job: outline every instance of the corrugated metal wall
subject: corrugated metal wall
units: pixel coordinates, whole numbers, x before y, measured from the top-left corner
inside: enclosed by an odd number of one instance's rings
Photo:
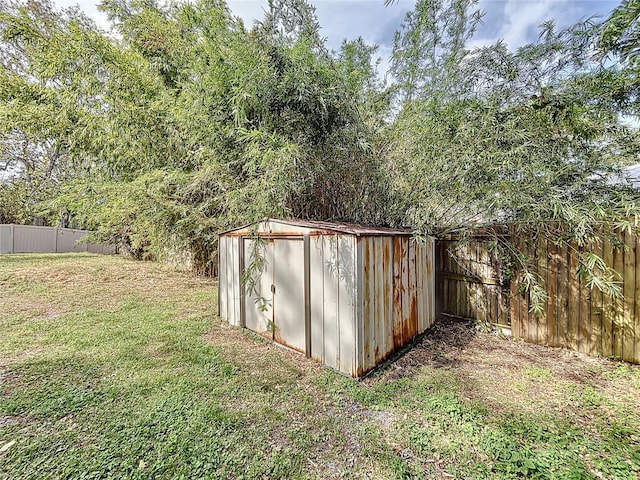
[[[362,261],[361,291],[362,295],[358,337],[362,339],[360,343],[359,367],[363,373],[373,368],[429,328],[435,320],[435,309],[434,242],[430,239],[419,242],[407,236],[377,236],[358,238]]]
[[[357,374],[356,317],[356,252],[355,237],[350,235],[321,235],[311,237],[310,268],[311,337],[311,356],[324,364],[343,372],[353,375]]]
[[[244,306],[245,322],[245,327],[268,338],[273,339],[274,334],[273,317],[273,294],[271,287],[275,280],[274,261],[274,245],[272,240],[268,240],[257,243],[251,239],[245,238],[239,239],[242,243],[245,267],[249,269],[255,255],[260,256],[264,262],[262,271],[253,273],[252,279],[254,283],[251,287],[245,286]]]
[[[219,241],[219,296],[220,316],[233,325],[240,326],[240,283],[239,260],[239,237],[230,237],[220,236]]]
[[[285,232],[266,233],[263,252],[266,264],[260,272],[254,271],[255,289],[241,288],[241,270],[250,266],[254,241],[238,231],[220,236],[219,251],[220,316],[233,325],[242,325],[265,336],[304,352],[302,341],[308,320],[309,346],[307,352],[313,359],[351,376],[362,376],[430,327],[435,319],[434,241],[417,242],[406,235],[355,235],[344,233],[309,233],[309,229],[294,230],[290,225]],[[308,293],[304,290],[305,279],[303,273],[308,268]],[[303,256],[304,244],[308,242],[308,249]]]

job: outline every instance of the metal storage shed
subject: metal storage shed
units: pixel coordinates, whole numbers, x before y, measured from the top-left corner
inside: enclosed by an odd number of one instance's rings
[[[272,219],[219,234],[219,315],[231,324],[247,328],[279,343],[301,352],[341,372],[354,377],[362,376],[430,327],[435,320],[434,270],[434,242],[430,239],[420,242],[413,239],[409,231],[326,222]]]

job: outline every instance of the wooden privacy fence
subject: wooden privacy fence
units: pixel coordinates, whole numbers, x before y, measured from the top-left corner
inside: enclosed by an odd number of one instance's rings
[[[517,241],[518,249],[530,257],[541,280],[541,284],[548,292],[543,314],[538,316],[529,312],[530,300],[528,295],[519,293],[519,284],[514,282],[511,289],[512,295],[510,315],[513,335],[533,343],[561,346],[595,356],[616,357],[634,363],[640,363],[640,274],[640,252],[637,235],[616,230],[612,239],[604,235],[597,244],[582,248],[575,244],[560,247],[545,239],[534,242]],[[597,289],[589,289],[577,273],[579,255],[583,252],[592,252],[602,257],[607,265],[618,273],[624,299],[617,299],[603,293]]]
[[[437,280],[436,285],[437,307],[440,314],[462,318],[471,318],[481,322],[502,326],[509,326],[509,294],[508,284],[504,284],[497,260],[490,250],[490,244],[488,238],[476,237],[463,242],[458,237],[450,236],[436,243]]]
[[[438,270],[436,285],[437,305],[440,314],[473,319],[481,322],[510,327],[513,336],[536,344],[564,347],[595,356],[616,357],[634,363],[640,363],[640,252],[637,235],[617,231],[612,238],[603,236],[597,244],[586,247],[572,245],[560,247],[545,238],[534,242],[514,238],[514,245],[529,257],[549,296],[543,306],[543,315],[535,315],[529,311],[531,303],[529,295],[520,293],[520,283],[507,281],[497,260],[491,253],[489,239],[479,237],[466,241],[450,238],[439,241],[436,247]],[[617,272],[624,299],[616,299],[596,289],[590,290],[577,273],[579,255],[583,252],[592,252],[602,257],[607,265]]]
[[[5,224],[1,224],[0,229],[0,254],[9,253],[56,253],[87,252],[103,254],[111,254],[115,251],[113,247],[92,243],[78,242],[91,231],[64,228]]]

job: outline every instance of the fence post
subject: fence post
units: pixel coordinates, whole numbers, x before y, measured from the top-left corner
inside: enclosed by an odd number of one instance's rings
[[[13,224],[11,224],[10,232],[11,240],[11,244],[10,253],[14,253],[15,249],[15,235],[14,231],[15,229],[15,225]]]
[[[59,232],[58,227],[54,227],[55,231],[55,245],[54,249],[55,253],[59,253],[58,250],[58,240]]]

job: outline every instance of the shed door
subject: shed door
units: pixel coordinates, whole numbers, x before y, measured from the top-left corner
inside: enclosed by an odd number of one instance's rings
[[[267,240],[256,244],[256,240],[244,239],[244,251],[245,267],[251,271],[251,282],[245,285],[245,327],[268,338],[273,339],[273,301],[272,288],[274,267],[273,262],[273,241]],[[262,271],[250,266],[256,256],[261,256],[264,260]]]
[[[279,239],[274,242],[274,262],[275,266],[274,287],[274,338],[278,342],[305,353],[306,339],[305,331],[304,264],[304,243],[302,239]]]
[[[267,239],[265,243],[260,243],[257,253],[265,258],[262,270],[253,272],[253,287],[245,285],[245,327],[294,349],[305,352],[306,348],[304,280],[304,243],[302,238],[279,238],[277,239]],[[250,269],[252,260],[256,255],[253,251],[255,247],[254,240],[244,238],[244,247],[245,269]]]

